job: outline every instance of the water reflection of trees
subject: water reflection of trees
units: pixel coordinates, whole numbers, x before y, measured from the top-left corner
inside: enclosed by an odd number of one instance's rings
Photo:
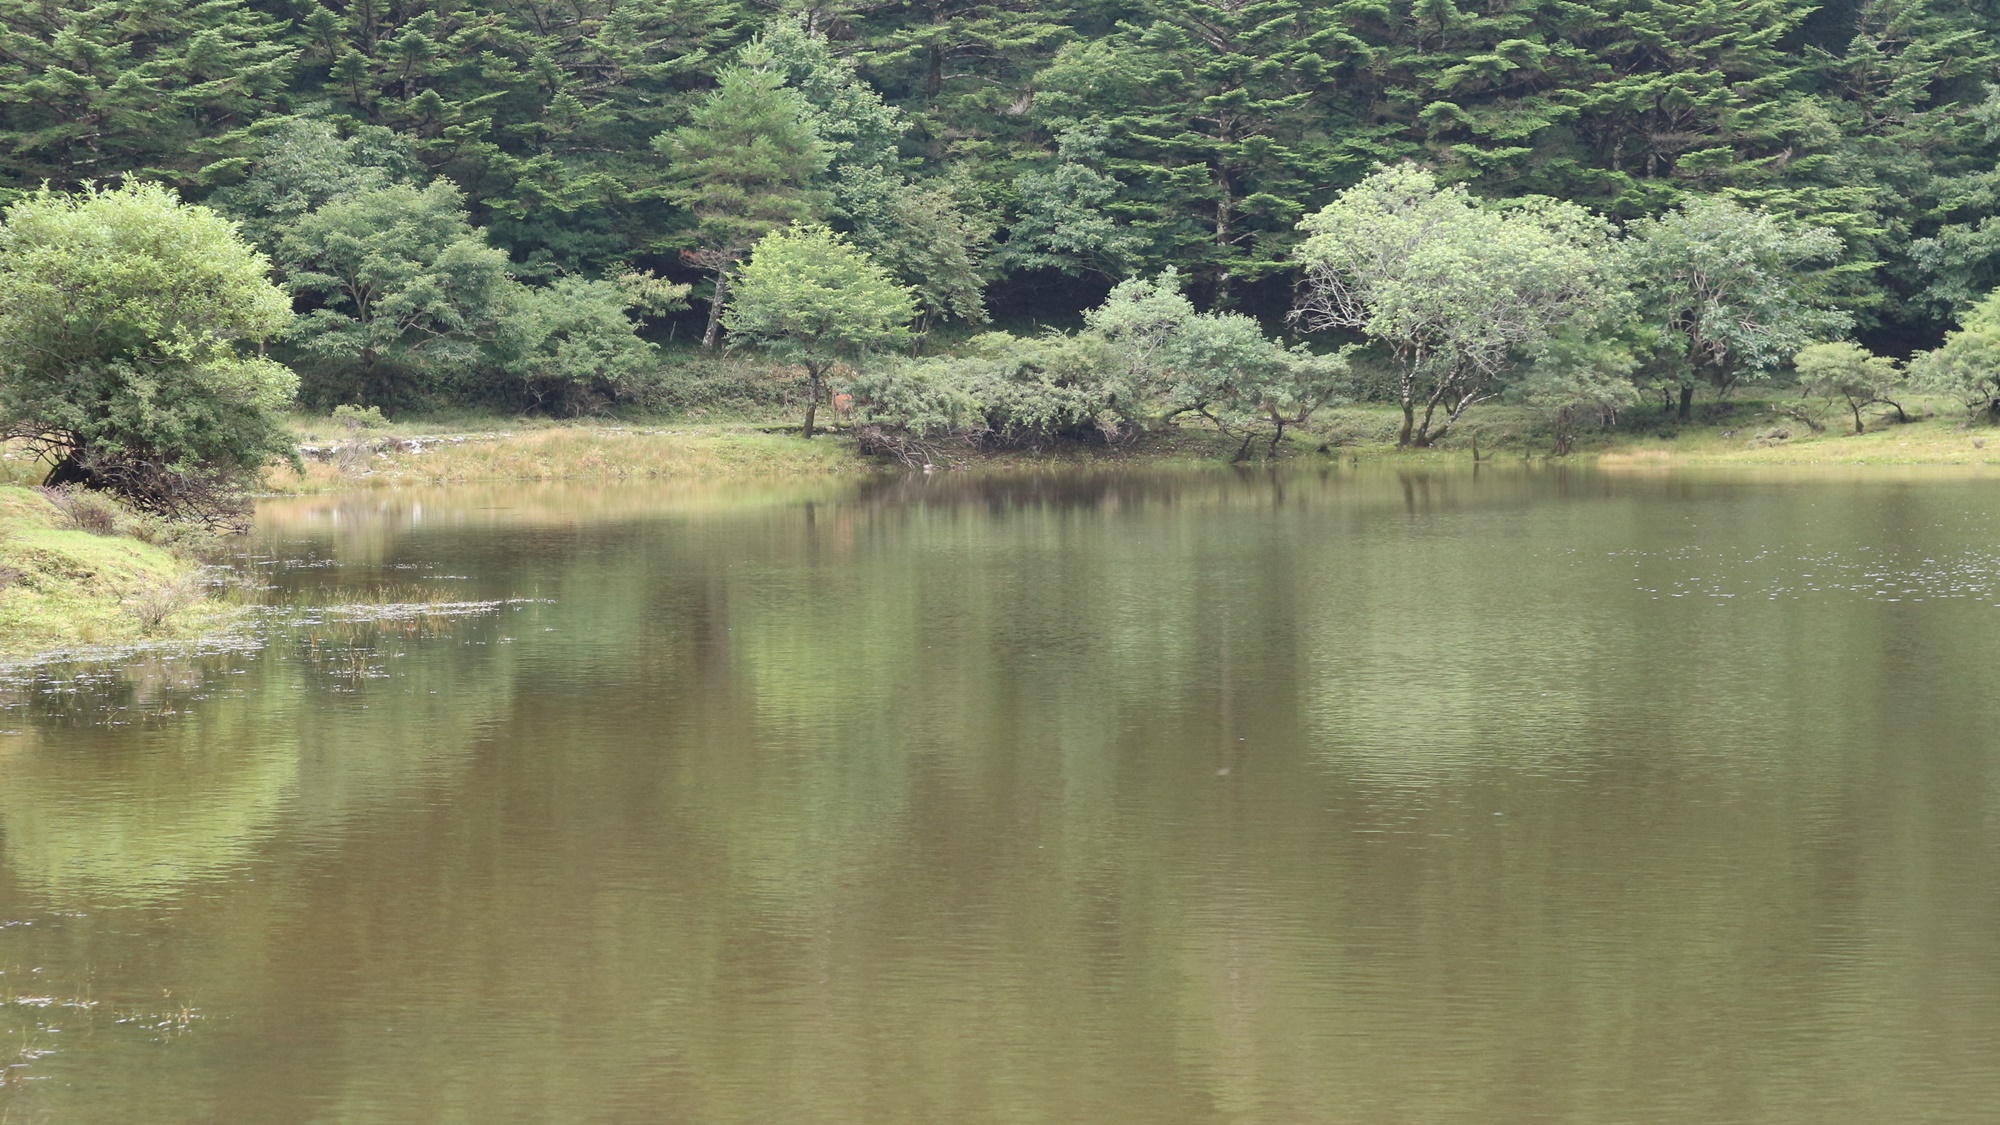
[[[1285,492],[1218,474],[1181,489],[909,481],[894,492],[457,543],[489,584],[535,585],[551,601],[533,642],[414,653],[393,677],[312,704],[354,727],[319,753],[379,739],[352,775],[386,778],[313,847],[259,846],[260,883],[184,904],[180,923],[212,943],[180,942],[148,972],[235,1014],[201,1041],[219,1066],[257,1046],[256,1112],[272,1117],[917,1120],[1830,1120],[1855,1105],[1971,1107],[1996,1088],[1983,1012],[2000,1003],[1994,769],[1979,732],[1994,716],[1975,683],[1936,670],[1991,661],[1976,619],[1880,604],[1652,601],[1633,574],[1654,566],[1691,541],[1862,543],[1882,533],[1883,511],[1799,505],[1797,498],[1593,487],[1552,504],[1535,478],[1438,482],[1414,521],[1396,478],[1288,480]],[[461,732],[453,770],[402,772],[384,763],[437,728]],[[430,712],[432,689],[468,713]]]

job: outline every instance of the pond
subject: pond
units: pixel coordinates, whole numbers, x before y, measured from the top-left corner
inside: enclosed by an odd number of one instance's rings
[[[267,502],[242,563],[275,609],[263,642],[13,672],[0,702],[0,1120],[24,1122],[1768,1122],[1996,1120],[2000,1094],[2000,480],[1947,476],[1623,476],[1512,467],[1425,473],[1342,466],[1306,471],[915,477],[830,485],[456,488]]]

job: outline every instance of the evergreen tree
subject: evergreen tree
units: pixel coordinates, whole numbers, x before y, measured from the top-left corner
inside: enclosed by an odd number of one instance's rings
[[[1333,114],[1321,54],[1330,16],[1306,4],[1224,6],[1164,0],[1149,6],[1150,23],[1128,23],[1105,39],[1069,44],[1037,77],[1036,114],[1056,131],[1078,128],[1105,135],[1103,170],[1126,187],[1113,209],[1143,242],[1145,266],[1177,265],[1204,286],[1215,303],[1228,304],[1234,285],[1286,269],[1286,256],[1297,241],[1295,226],[1309,199],[1345,179],[1342,160],[1320,132]]]
[[[683,255],[711,275],[709,314],[702,347],[714,348],[726,305],[731,272],[758,240],[789,224],[823,217],[830,202],[815,180],[826,168],[831,154],[813,127],[806,99],[787,85],[766,51],[747,51],[743,61],[722,71],[718,88],[696,106],[687,125],[655,138],[654,147],[667,154],[673,167],[665,194],[696,217],[695,245]]]
[[[19,195],[47,182],[59,188],[129,176],[191,186],[237,152],[252,124],[282,111],[285,89],[297,54],[274,21],[237,0],[219,0],[189,5],[123,0],[76,0],[70,3],[0,0],[0,137],[0,197]]]
[[[674,214],[660,199],[662,164],[647,142],[680,119],[689,97],[707,83],[722,54],[741,40],[747,7],[736,0],[585,0],[563,4],[518,0],[439,6],[358,0],[343,7],[315,2],[301,7],[293,32],[305,53],[301,87],[354,125],[387,126],[411,138],[425,166],[463,186],[475,217],[488,223],[529,270],[596,268],[661,246]]]

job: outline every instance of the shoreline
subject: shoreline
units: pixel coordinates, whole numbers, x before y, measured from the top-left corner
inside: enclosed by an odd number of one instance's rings
[[[1437,449],[1403,450],[1369,436],[1394,425],[1392,411],[1352,407],[1335,413],[1322,434],[1288,443],[1278,458],[1231,464],[1232,439],[1186,427],[1122,448],[1086,447],[967,455],[935,468],[946,473],[1151,469],[1309,468],[1338,465],[1459,471],[1487,467],[1577,468],[1619,476],[1728,473],[1776,480],[1809,477],[1961,478],[2000,470],[2000,429],[1971,428],[1953,419],[1931,418],[1851,434],[1773,433],[1785,425],[1711,424],[1670,431],[1598,431],[1565,457],[1553,457],[1522,433],[1520,417],[1483,419]],[[657,421],[551,423],[508,419],[470,419],[443,425],[414,422],[361,432],[339,432],[325,419],[301,419],[295,427],[307,457],[302,474],[282,465],[266,472],[260,497],[274,501],[408,488],[565,482],[586,485],[643,480],[784,485],[922,472],[859,452],[849,434],[828,431],[808,441],[783,430],[784,420],[701,423]],[[102,534],[67,525],[63,514],[32,488],[0,484],[0,665],[16,665],[141,645],[196,641],[228,629],[242,610],[200,593],[200,564],[126,534]]]
[[[1435,467],[1501,462],[1571,465],[1610,471],[1671,471],[1684,469],[1918,466],[2000,467],[2000,428],[1973,427],[1956,418],[1933,417],[1851,433],[1812,433],[1801,425],[1754,415],[1754,404],[1742,404],[1732,419],[1681,426],[1641,420],[1628,428],[1587,433],[1566,456],[1552,456],[1532,417],[1500,410],[1427,449],[1397,449],[1393,442],[1395,412],[1370,407],[1333,411],[1328,425],[1310,437],[1288,438],[1277,458],[1232,462],[1235,440],[1188,426],[1152,434],[1126,447],[1070,446],[1038,451],[963,451],[935,471],[964,471],[1129,466],[1288,466],[1349,462]],[[302,474],[280,465],[265,473],[266,494],[298,495],[410,485],[547,481],[791,479],[917,471],[907,466],[860,453],[849,434],[835,429],[803,440],[780,419],[726,423],[474,420],[470,423],[412,423],[343,434],[317,418],[298,426],[307,459]]]
[[[87,650],[199,640],[229,625],[240,611],[210,596],[200,564],[122,530],[94,531],[76,525],[40,494],[26,487],[0,486],[0,665],[33,662]]]

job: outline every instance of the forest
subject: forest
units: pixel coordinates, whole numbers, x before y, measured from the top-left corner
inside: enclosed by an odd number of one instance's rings
[[[808,437],[837,372],[873,447],[910,459],[936,442],[1114,438],[1187,417],[1272,448],[1324,403],[1359,397],[1401,406],[1400,445],[1432,445],[1473,405],[1501,398],[1545,407],[1561,452],[1574,426],[1650,398],[1669,411],[1775,376],[1818,390],[1861,416],[1911,383],[1995,409],[2000,278],[2000,8],[1935,0],[1565,0],[1265,3],[926,1],[771,5],[722,0],[0,1],[0,193],[18,209],[162,188],[155,206],[213,209],[260,255],[291,311],[232,341],[290,369],[258,391],[314,410],[470,408],[569,416],[625,407],[664,410],[746,393],[713,358],[755,344],[802,372]],[[47,438],[47,412],[14,378],[8,421]],[[9,284],[16,305],[61,289]]]

